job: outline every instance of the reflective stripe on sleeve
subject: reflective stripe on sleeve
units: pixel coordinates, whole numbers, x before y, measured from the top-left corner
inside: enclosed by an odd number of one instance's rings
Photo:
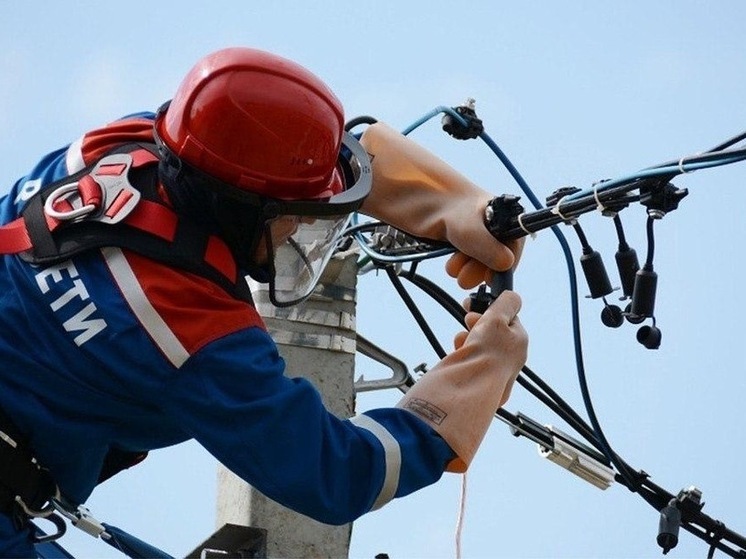
[[[375,510],[386,504],[393,499],[398,488],[401,468],[401,450],[398,442],[394,436],[382,425],[367,415],[359,415],[350,419],[350,422],[357,426],[367,430],[377,438],[383,447],[385,459],[385,477],[380,492],[373,505],[371,510]]]

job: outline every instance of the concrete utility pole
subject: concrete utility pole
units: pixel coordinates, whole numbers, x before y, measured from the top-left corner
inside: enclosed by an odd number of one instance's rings
[[[357,269],[357,253],[344,253],[334,257],[327,267],[318,288],[310,298],[301,305],[284,309],[274,307],[269,301],[268,291],[254,291],[255,303],[280,351],[287,364],[286,375],[291,376],[304,376],[317,387],[327,408],[338,417],[347,418],[354,415],[354,374],[356,343],[355,320]],[[235,524],[267,530],[267,557],[320,558],[348,557],[352,525],[336,526],[325,525],[290,510],[272,501],[221,466],[218,472],[217,528],[227,524]]]

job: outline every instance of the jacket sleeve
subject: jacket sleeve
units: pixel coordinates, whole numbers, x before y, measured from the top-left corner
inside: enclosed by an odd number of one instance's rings
[[[325,409],[317,392],[307,380],[283,377],[284,364],[269,336],[260,328],[252,328],[222,338],[199,351],[176,373],[165,391],[164,405],[190,435],[233,472],[272,499],[296,511],[328,524],[344,524],[396,497],[403,496],[437,481],[454,455],[450,448],[438,434],[412,413],[398,408],[377,409],[348,420],[337,418]]]

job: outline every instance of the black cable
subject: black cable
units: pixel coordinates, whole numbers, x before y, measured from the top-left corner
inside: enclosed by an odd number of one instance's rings
[[[465,326],[464,319],[466,312],[464,308],[442,288],[424,276],[414,273],[414,270],[410,270],[405,273],[401,273],[400,276],[406,279],[422,290],[451,315],[460,325]]]
[[[567,423],[590,444],[600,452],[602,452],[592,431],[589,426],[585,425],[584,421],[577,422],[574,410],[569,412],[568,408],[556,402],[550,397],[528,381],[525,377],[519,374],[516,379],[517,383],[557,415],[561,419]]]
[[[553,411],[593,446],[599,450],[598,443],[592,429],[585,421],[568,403],[537,374],[527,366],[523,366],[522,371],[525,377],[518,375],[516,382]],[[416,274],[412,269],[407,272],[398,275],[408,280],[421,289],[451,314],[463,326],[466,312],[458,302],[439,286],[423,276]],[[531,386],[530,381],[537,386]]]
[[[578,413],[555,391],[532,370],[528,366],[523,366],[522,372],[525,377],[520,375],[516,379],[519,384],[536,398],[553,411],[593,446],[601,451],[592,429]],[[421,289],[445,309],[449,311],[462,325],[465,311],[461,305],[442,288],[428,279],[414,273],[410,271],[400,275]],[[532,381],[536,386],[531,385]]]
[[[525,377],[518,375],[516,382],[520,385],[559,416],[593,446],[601,451],[592,429],[578,413],[555,391],[537,374],[527,366],[523,366],[522,371]],[[458,302],[439,286],[423,276],[417,274],[411,269],[407,272],[398,275],[408,280],[421,289],[446,310],[463,326],[466,312]],[[532,381],[537,387],[530,384]]]
[[[537,374],[527,366],[523,366],[522,372],[525,376],[518,375],[517,380],[518,384],[549,408],[595,448],[603,453],[603,449],[600,445],[593,429],[568,403]],[[421,289],[449,312],[463,325],[463,318],[466,312],[457,301],[438,285],[425,278],[410,271],[400,275]],[[626,463],[617,456],[616,458],[627,467]],[[530,382],[535,383],[536,387],[532,386]]]
[[[543,387],[548,389],[551,396],[546,398],[529,388],[527,384],[523,386],[566,422],[594,447],[607,457],[620,473],[620,482],[633,492],[637,491],[639,474],[633,472],[630,466],[612,451],[602,431],[599,436],[600,424],[595,429],[589,425],[554,391],[545,382],[539,380]],[[403,300],[431,345],[442,359],[446,354],[442,347],[429,327],[426,320],[402,285],[398,275],[394,271],[391,266],[386,266],[386,270],[392,283]],[[456,301],[441,288],[417,274],[404,273],[400,276],[406,278],[433,298],[454,316],[461,324],[463,311]],[[656,506],[647,495],[641,495],[649,504]],[[532,380],[540,378],[529,369]],[[580,371],[584,370],[581,360],[577,365]],[[591,405],[590,413],[595,419],[595,413]],[[586,410],[591,402],[586,401]],[[581,381],[581,391],[584,385]],[[584,386],[587,394],[587,385]],[[554,401],[555,396],[558,401]]]
[[[586,437],[613,464],[623,477],[625,481],[624,485],[634,492],[639,484],[636,474],[631,471],[629,466],[612,450],[601,428],[590,400],[590,396],[585,378],[584,367],[582,360],[582,350],[579,346],[580,342],[579,321],[579,310],[577,306],[577,297],[574,297],[575,303],[573,307],[573,321],[574,337],[576,348],[576,363],[585,406],[593,427],[588,429],[595,433],[595,437]],[[414,303],[404,289],[399,279],[391,269],[387,267],[387,271],[395,287],[402,297],[429,341],[434,348],[440,348],[439,357],[443,358],[446,354],[430,329],[426,326],[426,322]],[[570,252],[569,247],[561,232],[554,228],[556,234],[566,252]],[[574,411],[576,418],[581,419]],[[589,427],[583,422],[585,428]]]
[[[715,152],[724,150],[746,139],[746,131],[745,131],[729,139],[709,150],[709,152]]]
[[[408,270],[404,272],[407,276],[413,275],[417,275],[416,271],[419,265],[419,261],[415,260],[413,261],[412,261]]]
[[[578,237],[582,248],[583,252],[591,252],[592,250],[587,238],[582,228],[576,221],[572,226]]]
[[[599,443],[594,429],[584,421],[574,409],[536,373],[528,367],[524,367],[517,379],[517,383],[549,408],[569,425],[590,444],[604,454],[603,447]],[[687,531],[732,557],[746,557],[746,539],[699,511],[690,518],[686,516],[682,518],[681,526]],[[674,496],[656,484],[643,472],[635,472],[632,467],[613,452],[612,461],[618,472],[615,476],[616,481],[636,493],[656,511],[661,511]],[[465,312],[455,300],[440,287],[411,270],[402,276],[424,291],[445,309],[449,309],[457,320]],[[411,312],[421,328],[427,323],[391,267],[386,267],[387,272],[398,292]],[[521,426],[518,417],[501,408],[495,414],[517,428]],[[423,332],[431,343],[434,338],[432,331],[426,326]],[[740,550],[736,550],[722,542],[727,541],[735,545],[740,545]],[[719,529],[717,538],[711,535],[715,529]],[[443,357],[442,349],[435,351]],[[435,347],[441,347],[438,342]]]
[[[500,235],[500,240],[510,240],[522,237],[559,224],[568,221],[586,213],[597,211],[599,205],[611,205],[622,202],[626,203],[639,200],[639,196],[630,194],[645,184],[653,181],[653,179],[646,179],[632,178],[626,182],[599,192],[590,192],[575,199],[563,201],[562,206],[563,218],[550,208],[542,208],[522,215],[520,225],[517,220]],[[656,176],[655,181],[659,180]]]
[[[715,548],[725,553],[731,557],[738,558],[742,558],[746,557],[746,546],[742,543],[744,538],[727,529],[718,537],[711,536],[711,532],[704,528],[694,525],[688,521],[682,521],[680,526],[687,531],[705,542],[710,544],[711,548]],[[737,549],[723,543],[723,540],[727,541],[736,546]],[[736,537],[731,539],[734,535]]]
[[[533,212],[528,212],[522,215],[520,225],[517,221],[500,235],[500,240],[510,240],[522,237],[530,233],[534,233],[577,217],[582,214],[597,210],[599,205],[611,205],[615,202],[623,201],[627,202],[634,201],[627,194],[651,182],[657,183],[669,181],[684,171],[679,168],[680,164],[702,163],[725,160],[731,163],[746,159],[746,148],[727,151],[718,148],[726,147],[744,139],[746,132],[718,146],[711,151],[677,160],[664,163],[648,168],[650,170],[667,167],[676,167],[676,169],[665,175],[647,178],[631,177],[611,188],[587,193],[579,197],[563,201],[561,209],[562,217],[552,208],[540,208]]]
[[[529,375],[532,380],[538,380],[541,386],[548,389],[547,393],[556,405],[548,405],[544,398],[537,396],[536,390],[528,387],[522,382],[518,382],[547,406],[569,425],[593,447],[603,454],[603,448],[599,443],[595,432],[575,410],[568,404],[535,373],[525,366],[522,372]],[[648,489],[637,487],[637,491],[646,502],[658,510],[664,506],[670,500],[671,496],[667,494],[662,498],[655,494],[651,495]],[[622,463],[627,470],[634,470],[619,455],[614,454],[612,462]],[[630,486],[624,476],[617,474],[616,480],[629,489],[635,491],[635,487]],[[521,379],[520,375],[517,380]]]
[[[651,271],[653,270],[653,264],[655,248],[654,233],[654,227],[655,217],[649,216],[647,220],[646,228],[647,236],[647,251],[646,260],[644,266],[645,269]]]
[[[623,226],[620,218],[618,214],[613,216],[613,221],[614,223],[619,245],[619,250],[629,250],[629,246],[627,242]]]
[[[503,408],[499,408],[496,412],[495,415],[500,417],[515,426],[519,426],[519,421],[517,417]]]
[[[572,421],[562,418],[569,424],[591,444],[600,450],[599,446],[592,428],[568,403],[537,374],[527,366],[523,366],[522,372],[564,410],[568,417],[572,418]]]
[[[441,360],[447,355],[447,354],[415,303],[404,287],[392,266],[386,266],[385,270],[392,284],[412,315],[428,341]]]

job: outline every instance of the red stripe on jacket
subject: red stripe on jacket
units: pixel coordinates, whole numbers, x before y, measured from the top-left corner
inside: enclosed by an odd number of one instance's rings
[[[190,355],[209,343],[239,330],[252,327],[266,328],[262,318],[253,306],[243,301],[235,299],[216,284],[205,278],[166,265],[129,251],[123,251],[127,260],[148,300]]]

